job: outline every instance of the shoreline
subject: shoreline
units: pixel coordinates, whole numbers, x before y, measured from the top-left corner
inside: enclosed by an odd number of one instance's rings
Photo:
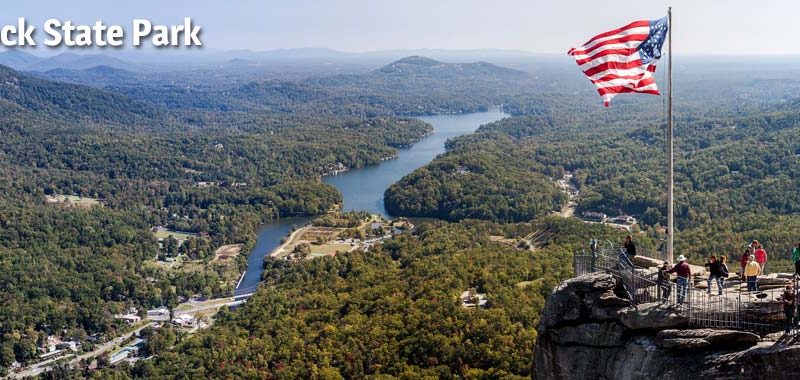
[[[295,238],[297,234],[301,232],[310,227],[311,226],[307,225],[297,229],[290,234],[285,238],[285,241],[268,253],[265,257],[269,257],[274,258],[288,246]]]

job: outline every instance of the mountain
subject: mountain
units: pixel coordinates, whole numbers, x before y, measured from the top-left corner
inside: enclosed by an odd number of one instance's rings
[[[0,52],[0,65],[4,65],[16,69],[24,69],[42,60],[42,58],[36,56],[16,49],[11,49],[6,51]]]
[[[80,70],[100,66],[105,66],[124,69],[131,69],[133,65],[122,60],[102,54],[92,54],[82,55],[71,53],[62,53],[36,62],[26,67],[24,70],[44,72],[59,68]]]
[[[530,76],[524,72],[495,65],[485,62],[463,63],[446,63],[420,56],[409,56],[396,61],[377,70],[378,73],[400,75],[447,77],[449,78],[469,76],[494,77],[508,79],[526,79]]]
[[[61,68],[49,70],[43,73],[34,73],[38,76],[52,80],[85,85],[95,87],[101,87],[123,85],[135,85],[140,83],[146,79],[144,75],[123,69],[107,66],[97,66],[82,70]]]
[[[12,120],[18,119],[17,111],[24,113],[29,120],[50,120],[39,126],[51,128],[63,124],[55,121],[80,122],[91,121],[109,123],[127,127],[143,124],[157,124],[163,121],[164,114],[159,108],[129,98],[125,96],[86,86],[53,81],[22,73],[6,66],[0,66],[0,119],[10,115]],[[11,124],[19,124],[14,120]]]

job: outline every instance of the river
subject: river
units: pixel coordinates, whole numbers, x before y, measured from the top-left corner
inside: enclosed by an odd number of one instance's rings
[[[444,144],[447,139],[474,132],[479,126],[509,116],[498,110],[467,114],[427,116],[417,118],[434,126],[435,133],[414,144],[411,148],[400,150],[397,159],[385,161],[377,165],[351,170],[338,175],[324,177],[322,181],[337,188],[344,197],[343,211],[362,210],[387,217],[391,216],[385,211],[383,195],[386,189],[407,174],[431,161],[438,155],[445,152]],[[264,225],[259,234],[257,243],[248,258],[247,269],[236,290],[236,294],[248,293],[254,290],[260,283],[264,257],[276,247],[281,244],[281,240],[290,232],[293,226],[302,226],[312,219],[311,217],[281,219]]]

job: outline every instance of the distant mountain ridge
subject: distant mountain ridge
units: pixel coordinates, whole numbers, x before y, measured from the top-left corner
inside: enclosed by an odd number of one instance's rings
[[[424,74],[464,75],[480,75],[504,77],[516,77],[521,78],[530,76],[525,72],[496,65],[486,62],[458,63],[447,63],[421,56],[409,56],[396,61],[377,70],[377,72],[387,74],[413,74],[417,75]]]
[[[86,86],[49,80],[20,72],[0,64],[0,117],[17,118],[7,111],[23,112],[33,120],[48,120],[52,121],[41,125],[53,128],[61,124],[53,121],[58,120],[69,123],[90,121],[129,127],[145,125],[157,125],[164,122],[166,115],[160,108],[122,95]]]
[[[40,72],[44,72],[55,69],[73,69],[77,70],[100,66],[105,66],[123,69],[131,69],[133,65],[120,59],[103,54],[86,54],[64,53],[59,54],[49,57],[42,57],[14,49],[0,52],[0,65],[4,65],[17,70]]]

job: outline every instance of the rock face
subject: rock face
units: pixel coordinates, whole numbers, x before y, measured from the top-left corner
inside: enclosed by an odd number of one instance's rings
[[[682,309],[656,303],[639,305],[635,308],[630,307],[618,282],[608,274],[592,273],[566,281],[557,287],[549,298],[542,314],[534,357],[534,379],[682,379],[686,378],[715,379],[763,379],[790,378],[792,374],[800,373],[800,344],[763,342],[758,335],[739,331],[715,329],[690,329],[688,319]]]

